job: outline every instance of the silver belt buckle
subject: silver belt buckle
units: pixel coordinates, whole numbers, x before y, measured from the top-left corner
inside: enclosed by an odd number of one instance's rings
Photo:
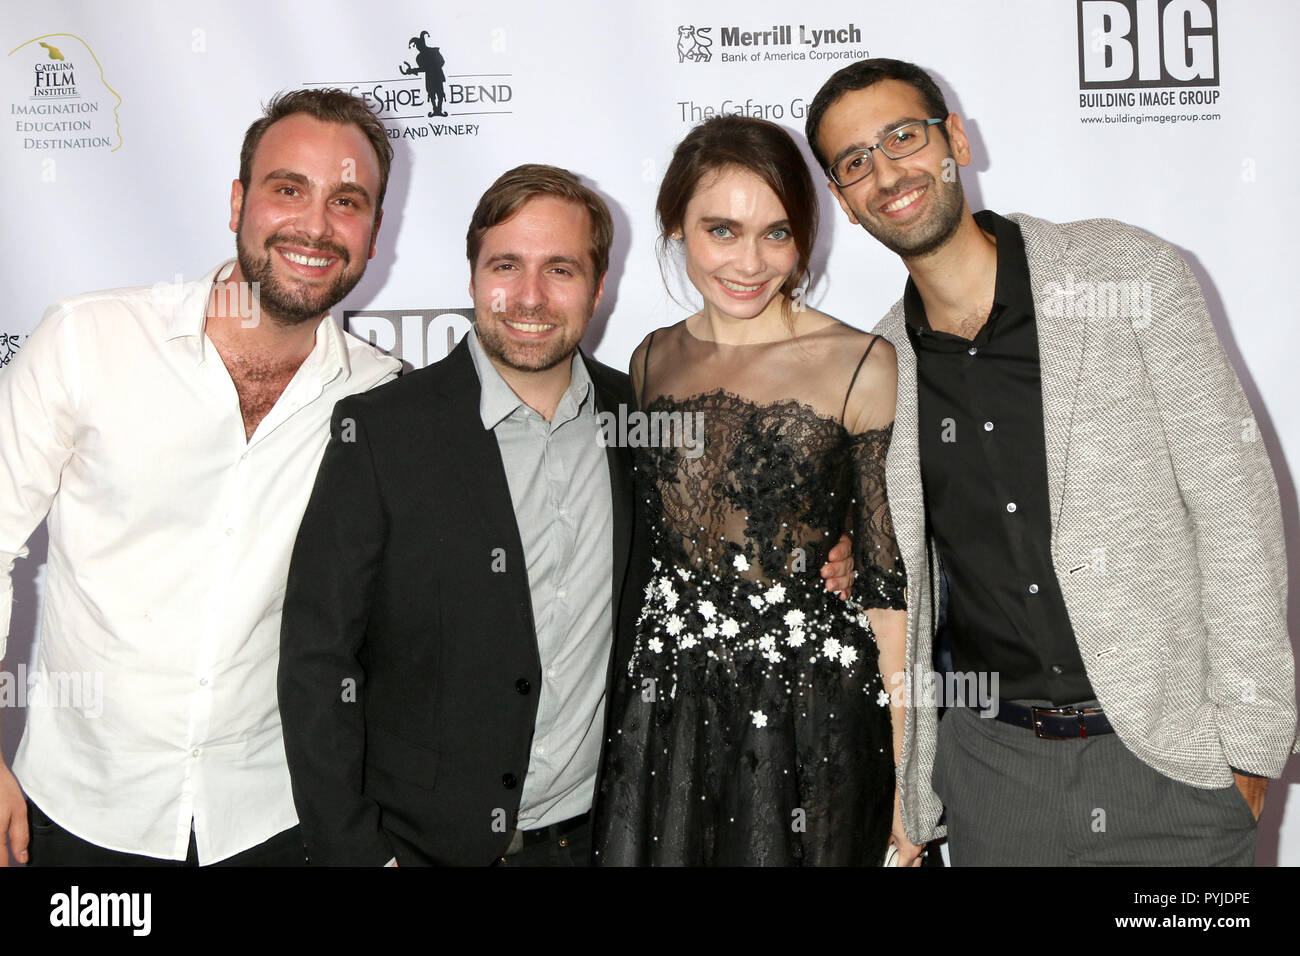
[[[1063,740],[1072,738],[1054,736],[1043,733],[1042,722],[1039,718],[1039,714],[1066,715],[1073,714],[1079,716],[1081,731],[1083,726],[1081,713],[1072,707],[1062,708],[1058,707],[1048,708],[1033,706],[1031,710],[1035,734],[1038,738],[1048,740]]]

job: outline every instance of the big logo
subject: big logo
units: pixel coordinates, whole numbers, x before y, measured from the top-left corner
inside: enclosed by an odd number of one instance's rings
[[[474,311],[468,308],[440,309],[370,310],[344,312],[344,326],[348,331],[403,362],[409,368],[421,368],[445,358],[472,327]]]
[[[1084,90],[1121,88],[1219,86],[1216,0],[1078,0],[1079,87]]]

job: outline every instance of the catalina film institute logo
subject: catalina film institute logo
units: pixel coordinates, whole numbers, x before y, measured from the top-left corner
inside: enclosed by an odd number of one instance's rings
[[[776,24],[756,29],[735,25],[715,26],[679,25],[676,34],[676,55],[679,63],[749,63],[800,60],[855,60],[867,57],[869,53],[862,45],[862,30],[853,23],[808,25],[804,24]]]
[[[455,53],[447,54],[424,30],[407,40],[407,55],[390,67],[396,76],[373,81],[337,80],[304,83],[309,87],[339,87],[363,99],[384,124],[391,139],[430,140],[437,138],[478,135],[485,117],[511,113],[514,94],[511,73],[460,73],[463,61]],[[494,52],[504,51],[504,33],[494,30],[491,43]]]
[[[22,149],[52,154],[56,151],[116,151],[122,143],[118,110],[122,99],[107,83],[102,66],[88,44],[75,34],[51,33],[32,38],[7,52],[6,88],[16,98],[10,100],[11,130],[18,138]],[[50,154],[43,162],[42,175],[53,181],[55,158]]]
[[[1077,0],[1079,79],[1079,104],[1084,124],[1208,122],[1221,119],[1217,0]]]

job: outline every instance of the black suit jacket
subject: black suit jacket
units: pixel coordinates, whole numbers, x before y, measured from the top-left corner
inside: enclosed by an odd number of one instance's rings
[[[483,428],[479,411],[480,383],[464,340],[445,360],[369,392],[344,399],[334,409],[332,432],[294,549],[283,610],[279,698],[293,793],[311,862],[336,865],[382,865],[395,855],[400,864],[488,864],[504,852],[517,815],[542,683],[524,554],[495,434]],[[648,571],[628,448],[608,448],[614,534],[611,572],[615,635],[609,670],[626,663]],[[628,376],[581,355],[591,375],[598,410],[616,412],[619,404],[635,407]]]

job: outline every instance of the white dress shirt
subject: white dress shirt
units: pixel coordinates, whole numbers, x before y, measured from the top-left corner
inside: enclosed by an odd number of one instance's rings
[[[49,550],[34,694],[13,769],[28,795],[52,820],[78,837],[110,849],[174,860],[185,858],[193,825],[200,863],[219,862],[296,824],[275,693],[281,611],[291,550],[329,434],[329,419],[336,400],[394,378],[399,364],[323,319],[313,349],[251,438],[247,440],[235,386],[203,327],[212,283],[230,275],[229,262],[195,282],[92,293],[55,303],[0,378],[0,657],[9,627],[12,563],[48,511]]]

